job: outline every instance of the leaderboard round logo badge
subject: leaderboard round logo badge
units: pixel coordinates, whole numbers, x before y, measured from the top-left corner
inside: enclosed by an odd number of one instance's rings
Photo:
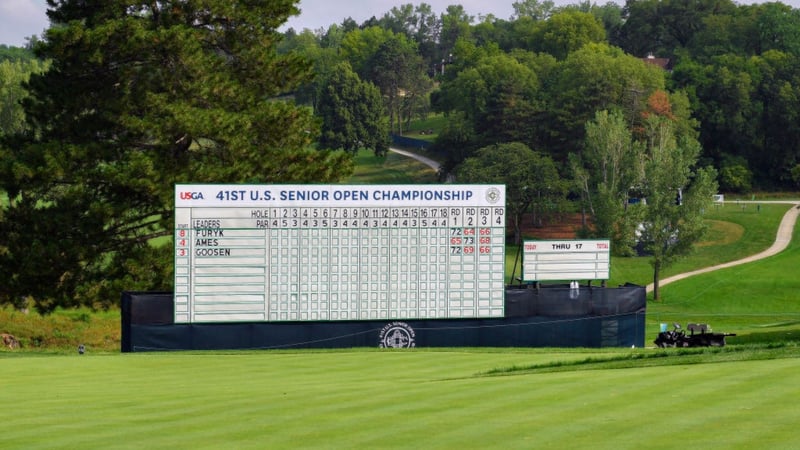
[[[487,202],[491,203],[492,204],[498,203],[501,199],[501,197],[500,190],[494,187],[492,187],[487,190],[485,195],[486,197]]]
[[[391,322],[382,328],[379,334],[379,348],[411,348],[415,347],[415,332],[406,322]]]

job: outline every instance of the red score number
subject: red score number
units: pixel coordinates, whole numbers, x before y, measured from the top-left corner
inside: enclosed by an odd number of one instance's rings
[[[479,233],[480,237],[478,242],[482,245],[479,248],[479,254],[491,254],[491,247],[485,244],[491,244],[491,228],[480,228]]]

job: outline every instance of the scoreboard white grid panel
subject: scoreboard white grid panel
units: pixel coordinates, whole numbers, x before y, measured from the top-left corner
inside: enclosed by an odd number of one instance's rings
[[[176,185],[175,323],[246,321],[323,321],[405,319],[487,318],[504,316],[505,187],[501,185],[386,186],[250,185]]]

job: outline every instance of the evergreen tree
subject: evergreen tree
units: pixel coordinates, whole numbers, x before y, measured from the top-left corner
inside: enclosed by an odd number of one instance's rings
[[[0,179],[10,201],[0,220],[0,233],[7,243],[0,253],[0,270],[8,276],[0,289],[0,300],[13,303],[30,296],[41,311],[78,304],[105,306],[115,303],[123,289],[171,289],[172,244],[152,245],[153,238],[171,235],[174,183],[249,183],[330,182],[350,171],[350,156],[308,149],[318,130],[310,111],[278,98],[310,78],[309,65],[291,54],[279,55],[274,51],[280,36],[275,30],[297,11],[295,0],[241,1],[48,0],[48,16],[54,25],[34,48],[38,57],[52,60],[51,70],[31,78],[24,110],[34,132],[7,138],[0,156]]]

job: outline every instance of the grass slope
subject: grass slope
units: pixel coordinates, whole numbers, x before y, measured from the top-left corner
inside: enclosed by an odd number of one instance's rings
[[[796,441],[796,424],[800,419],[796,401],[800,393],[800,358],[669,367],[645,367],[486,376],[494,368],[642,352],[647,350],[604,352],[525,350],[460,349],[444,351],[382,351],[177,353],[0,358],[0,369],[9,388],[0,391],[0,403],[8,407],[0,440],[1,448],[425,448],[687,448],[792,448]]]
[[[712,324],[715,331],[737,332],[737,336],[729,339],[729,343],[769,342],[792,340],[800,342],[800,280],[797,275],[800,264],[800,227],[795,227],[792,240],[787,249],[779,254],[763,260],[691,277],[687,279],[667,285],[662,288],[663,299],[659,302],[650,302],[648,306],[648,317],[655,329],[656,322],[707,322]]]
[[[757,209],[755,204],[743,209],[734,204],[729,204],[724,207],[718,207],[706,212],[709,228],[709,232],[705,240],[695,247],[694,251],[689,257],[678,260],[675,264],[665,269],[662,278],[739,259],[765,250],[773,244],[779,223],[790,206],[783,204],[765,204]],[[649,262],[649,257],[612,258],[612,278],[609,282],[610,287],[629,282],[644,285],[652,283],[652,267]]]
[[[342,184],[430,184],[438,182],[437,173],[429,167],[411,158],[391,152],[384,158],[376,157],[371,151],[362,150],[357,153],[355,160],[355,173],[347,179],[342,181]]]

